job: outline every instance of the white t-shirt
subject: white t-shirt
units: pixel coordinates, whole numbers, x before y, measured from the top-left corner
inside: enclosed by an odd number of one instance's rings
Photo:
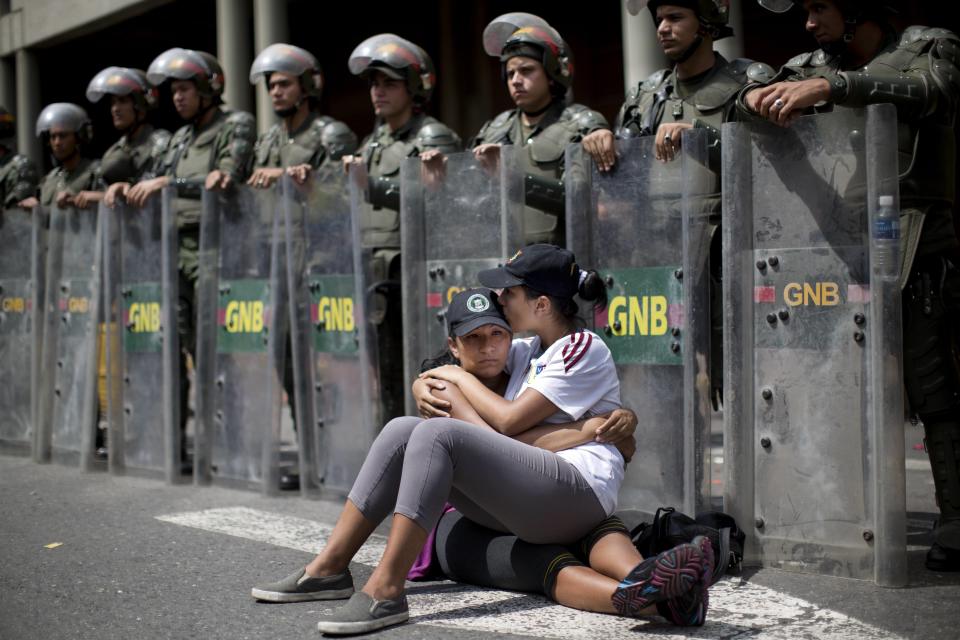
[[[543,422],[551,424],[560,424],[608,412],[621,407],[618,376],[608,346],[595,334],[586,330],[579,330],[559,340],[542,352],[539,337],[514,339],[506,367],[511,376],[505,395],[506,399],[513,401],[528,388],[533,388],[558,407],[558,411]],[[624,476],[623,457],[613,445],[590,442],[556,453],[577,469],[594,491],[607,514],[612,514],[616,510],[618,493]]]

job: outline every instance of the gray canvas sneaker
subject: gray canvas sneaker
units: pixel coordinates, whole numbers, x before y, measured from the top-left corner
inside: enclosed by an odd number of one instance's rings
[[[289,576],[279,581],[254,587],[251,591],[252,598],[263,601],[282,603],[349,598],[354,592],[353,580],[349,569],[343,573],[331,576],[317,578],[309,576],[305,572],[304,567]]]
[[[317,624],[317,628],[320,633],[335,635],[341,635],[365,633],[405,622],[409,619],[409,611],[405,595],[393,600],[378,601],[363,592],[357,592],[343,605],[325,615]]]

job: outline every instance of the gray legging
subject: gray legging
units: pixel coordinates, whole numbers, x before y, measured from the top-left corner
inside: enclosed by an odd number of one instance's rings
[[[367,519],[379,523],[392,512],[407,516],[428,532],[436,525],[445,502],[449,501],[467,518],[490,529],[512,533],[533,544],[570,543],[582,537],[605,518],[606,514],[592,489],[573,466],[555,454],[517,441],[488,429],[450,418],[428,419],[401,417],[388,422],[373,444],[348,497]]]

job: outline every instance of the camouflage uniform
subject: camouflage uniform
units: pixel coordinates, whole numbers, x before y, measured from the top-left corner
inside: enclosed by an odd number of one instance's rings
[[[170,133],[164,130],[156,130],[149,124],[143,123],[133,137],[124,135],[106,150],[100,161],[99,173],[104,183],[108,185],[120,182],[134,183],[140,180],[156,177],[161,167],[161,162],[170,139]]]
[[[255,149],[255,167],[289,167],[308,163],[313,169],[318,169],[322,166],[338,163],[343,156],[352,154],[357,146],[356,135],[343,123],[329,117],[310,112],[303,124],[295,131],[288,133],[282,122],[276,123],[258,138]]]
[[[831,100],[813,111],[826,111],[836,108],[859,108],[874,103],[892,103],[897,107],[900,178],[900,213],[904,335],[904,375],[911,411],[923,421],[941,518],[927,562],[930,568],[960,570],[960,364],[956,356],[960,318],[960,251],[953,224],[955,189],[955,118],[960,89],[960,38],[946,29],[910,26],[898,37],[890,28],[878,54],[863,67],[846,69],[842,53],[830,53],[822,49],[793,57],[770,82],[823,78],[831,84]],[[746,89],[737,104],[744,113],[757,117],[745,106]]]
[[[38,186],[38,172],[35,164],[29,159],[22,155],[9,152],[0,157],[0,194],[4,208],[15,207],[19,202],[35,194]]]
[[[512,144],[525,149],[519,156],[525,174],[524,243],[549,243],[563,245],[565,200],[563,183],[564,173],[564,155],[567,145],[578,142],[589,133],[610,126],[601,114],[579,104],[566,105],[558,98],[535,125],[528,127],[523,124],[521,109],[507,110],[485,124],[471,142],[471,148],[486,143]]]
[[[81,158],[77,166],[72,170],[68,170],[61,166],[53,169],[42,179],[39,189],[39,201],[42,206],[47,207],[51,206],[55,203],[57,194],[63,191],[67,191],[75,195],[84,190],[100,190],[103,186],[100,180],[98,171],[99,165],[97,161],[86,158]]]

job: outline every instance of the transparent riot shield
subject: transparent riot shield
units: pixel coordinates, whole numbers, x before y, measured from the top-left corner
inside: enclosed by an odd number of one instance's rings
[[[524,174],[517,166],[517,159],[512,145],[501,148],[500,166],[489,168],[482,166],[470,152],[449,154],[440,172],[428,172],[417,157],[405,160],[401,168],[401,210],[404,348],[404,379],[408,385],[418,374],[420,362],[445,349],[447,332],[444,311],[452,296],[466,288],[478,286],[477,272],[500,265],[522,245],[523,232]],[[411,394],[405,393],[407,414],[415,415],[415,408]]]
[[[285,235],[289,249],[288,273],[291,302],[290,306],[299,435],[302,456],[301,485],[304,493],[325,490],[344,495],[349,491],[369,448],[381,425],[375,328],[367,315],[368,298],[376,293],[368,289],[370,254],[360,248],[359,215],[367,174],[361,169],[352,171],[350,181],[338,170],[316,172],[305,185],[295,185],[288,179],[285,191]]]
[[[723,130],[725,373],[725,506],[748,531],[747,561],[800,571],[866,579],[889,585],[906,583],[902,381],[899,290],[895,277],[881,274],[882,256],[870,254],[868,228],[880,195],[897,195],[896,114],[892,105],[877,105],[865,111],[846,110],[800,119],[786,130],[763,123],[727,124]]]
[[[0,212],[0,408],[0,451],[29,456],[37,418],[35,411],[39,376],[40,353],[42,344],[42,307],[44,242],[42,214],[20,209],[8,209]]]
[[[91,468],[95,437],[97,406],[96,400],[98,325],[102,245],[100,217],[96,209],[81,210],[55,207],[50,208],[45,299],[45,318],[40,409],[41,418],[38,425],[34,455],[38,461],[52,460],[66,464],[80,464],[85,468]]]
[[[579,144],[568,147],[566,159],[567,243],[582,265],[596,269],[608,284],[608,306],[591,317],[592,325],[611,350],[619,374],[623,404],[638,414],[637,449],[621,490],[619,507],[653,511],[663,505],[673,505],[691,514],[708,508],[710,496],[708,446],[711,407],[709,400],[709,217],[719,203],[719,196],[709,194],[717,179],[708,169],[706,137],[696,130],[685,133],[680,155],[669,164],[656,161],[652,136],[617,141],[618,160],[614,171],[602,175]]]
[[[107,317],[107,383],[109,415],[108,451],[110,472],[162,477],[171,483],[179,474],[179,448],[172,445],[179,435],[175,411],[169,409],[177,404],[179,378],[177,328],[171,321],[176,302],[176,289],[164,275],[164,267],[176,263],[176,229],[172,212],[163,212],[163,198],[158,193],[142,209],[119,203],[113,208],[100,204],[101,217],[107,221],[104,249],[105,312]]]
[[[269,495],[278,491],[278,449],[286,320],[286,284],[271,263],[283,257],[282,253],[273,251],[274,225],[279,219],[280,204],[277,190],[255,190],[236,186],[228,192],[204,192],[200,239],[200,265],[197,293],[196,431],[194,440],[195,480],[199,483],[215,483],[261,490]]]

